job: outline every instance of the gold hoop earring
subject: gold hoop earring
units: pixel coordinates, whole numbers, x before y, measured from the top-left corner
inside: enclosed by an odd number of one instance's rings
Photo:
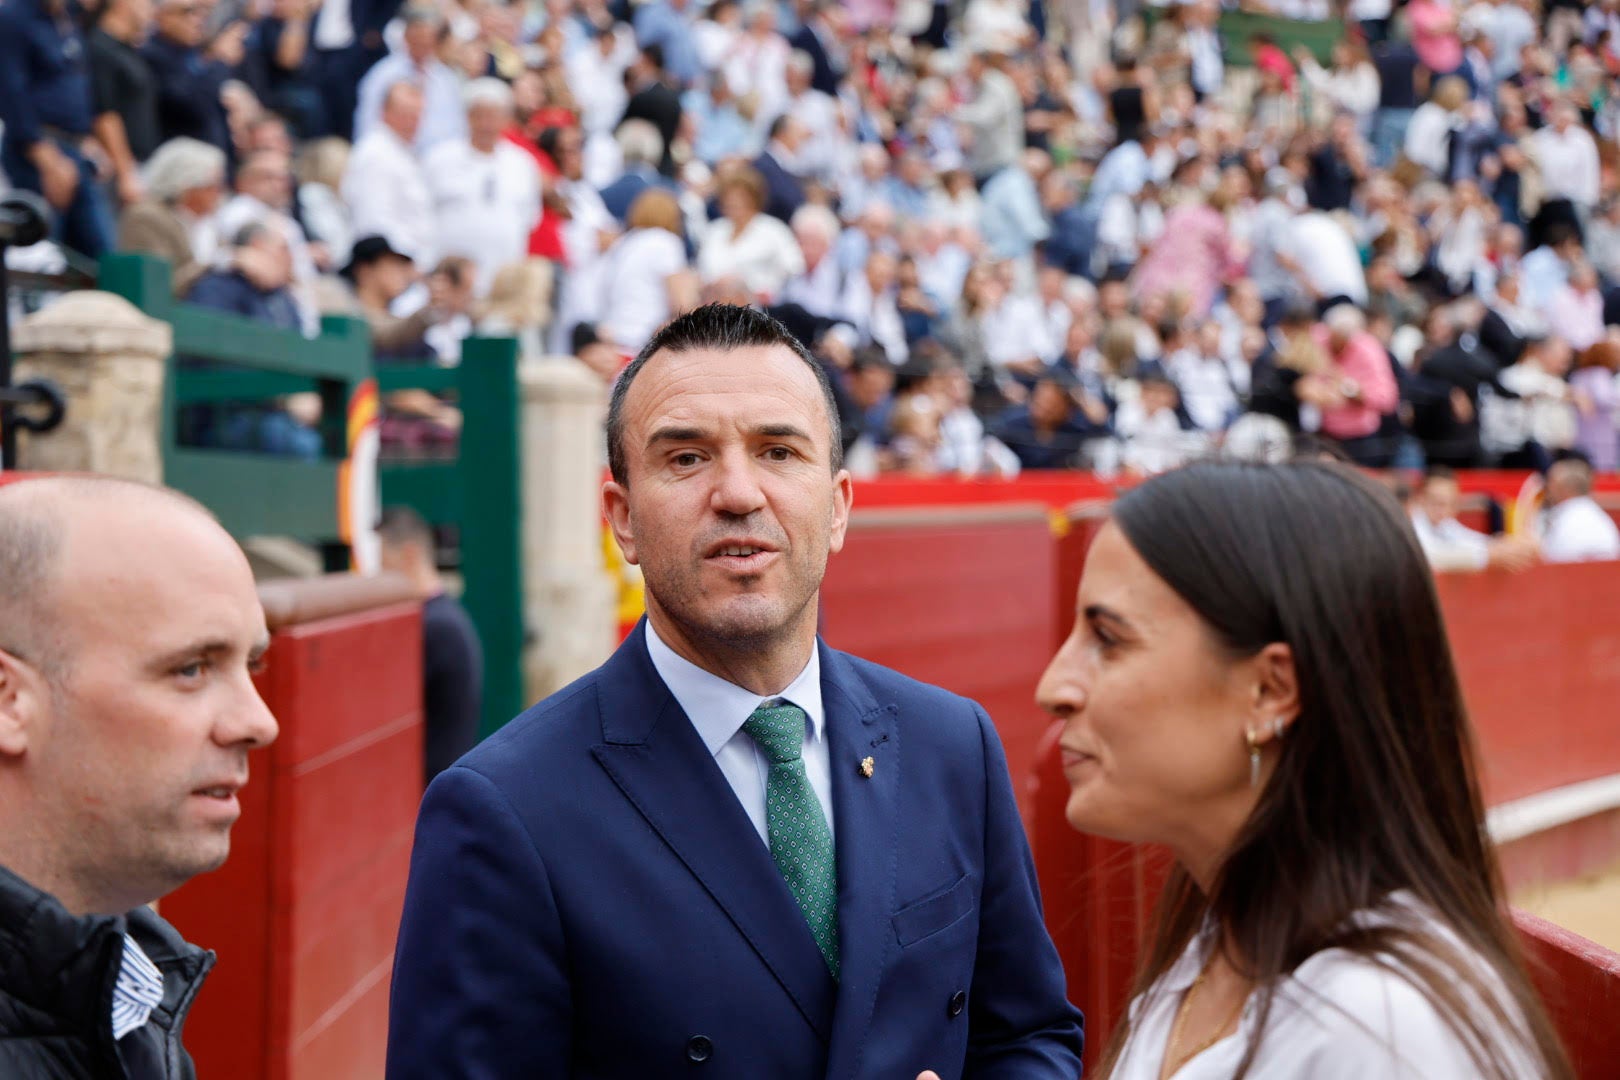
[[[1250,767],[1250,788],[1258,787],[1260,777],[1261,749],[1257,734],[1251,729],[1246,731],[1246,740],[1248,748]]]

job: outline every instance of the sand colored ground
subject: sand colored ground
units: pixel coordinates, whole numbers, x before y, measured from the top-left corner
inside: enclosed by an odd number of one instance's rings
[[[1555,885],[1527,889],[1513,896],[1514,904],[1616,951],[1620,951],[1620,864],[1605,873]]]

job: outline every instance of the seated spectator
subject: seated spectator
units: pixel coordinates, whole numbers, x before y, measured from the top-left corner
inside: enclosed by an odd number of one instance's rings
[[[644,189],[629,209],[628,231],[615,241],[606,254],[607,266],[602,278],[606,293],[597,333],[627,358],[635,356],[657,330],[673,317],[697,306],[698,294],[696,276],[689,266],[681,232],[681,213],[674,195],[660,185]]]
[[[355,143],[342,178],[340,191],[351,216],[350,221],[354,236],[379,235],[413,258],[421,269],[431,266],[436,256],[435,208],[425,175],[413,148],[422,115],[423,94],[412,82],[401,80],[383,91],[379,123]]]
[[[1237,278],[1243,268],[1241,253],[1230,232],[1224,215],[1229,206],[1226,195],[1219,190],[1207,200],[1192,194],[1166,214],[1164,231],[1133,272],[1134,293],[1139,300],[1152,296],[1185,295],[1188,315],[1201,321],[1208,314],[1221,287]]]
[[[876,344],[884,350],[889,362],[897,367],[905,363],[909,355],[908,341],[897,303],[897,260],[885,251],[874,251],[869,256],[863,273],[853,274],[847,280],[837,317],[854,329],[859,345]]]
[[[466,137],[467,117],[459,78],[438,56],[439,45],[450,33],[443,12],[432,2],[413,0],[400,11],[403,28],[399,48],[374,64],[360,81],[353,128],[356,145],[380,122],[384,96],[397,82],[409,82],[420,88],[423,98],[421,118],[413,143],[417,152],[424,155],[442,143]]]
[[[840,226],[836,215],[826,207],[808,203],[794,214],[790,224],[804,263],[804,270],[789,279],[783,290],[782,302],[797,304],[813,315],[831,319],[836,313],[843,299],[843,277],[832,249],[839,236]]]
[[[462,341],[473,333],[472,316],[476,307],[476,269],[470,260],[459,256],[445,256],[428,275],[428,303],[439,312],[440,320],[428,330],[425,336],[441,364],[455,367],[460,361]]]
[[[476,330],[480,336],[513,336],[520,341],[522,356],[544,356],[543,332],[550,319],[553,276],[551,265],[543,260],[530,258],[504,266],[497,273],[478,311]]]
[[[481,78],[470,83],[465,92],[467,137],[444,140],[427,155],[423,168],[438,224],[436,251],[468,257],[477,266],[479,294],[487,293],[499,269],[526,259],[529,236],[541,214],[541,176],[533,158],[501,136],[512,120],[512,91],[496,78]]]
[[[973,387],[964,370],[946,353],[934,361],[934,394],[940,409],[940,444],[936,458],[941,471],[966,478],[985,476],[1011,478],[1020,472],[1020,462],[1016,455],[998,439],[988,434],[984,423],[972,408]]]
[[[1296,391],[1299,397],[1321,412],[1321,433],[1338,441],[1352,460],[1367,467],[1380,468],[1390,465],[1396,448],[1380,432],[1385,417],[1395,413],[1400,397],[1390,358],[1380,342],[1366,330],[1366,319],[1357,308],[1343,303],[1327,311],[1319,336],[1329,362],[1326,370],[1304,377]]]
[[[1027,405],[1014,407],[994,424],[994,434],[1018,459],[1023,469],[1036,470],[1072,468],[1078,466],[1082,449],[1087,440],[1108,434],[1108,428],[1094,422],[1082,412],[1074,394],[1078,383],[1062,369],[1053,367],[1046,370],[1036,382]]]
[[[1432,567],[1438,571],[1473,571],[1496,568],[1517,572],[1536,564],[1538,549],[1533,538],[1515,536],[1491,537],[1464,526],[1457,518],[1460,501],[1460,488],[1454,472],[1445,466],[1433,466],[1427,472],[1412,501],[1410,517],[1419,542]]]
[[[798,155],[808,135],[804,125],[790,114],[781,114],[770,124],[768,144],[752,164],[765,183],[766,199],[763,212],[784,222],[790,222],[799,208],[805,204],[804,188],[798,173]]]
[[[1511,398],[1516,395],[1500,383],[1494,359],[1479,349],[1472,335],[1464,336],[1456,310],[1436,305],[1425,322],[1423,346],[1416,352],[1414,377],[1408,380],[1404,393],[1414,410],[1413,432],[1422,442],[1427,462],[1459,468],[1477,467],[1483,460],[1479,422],[1480,388],[1488,386],[1502,397]]]
[[[1571,457],[1554,464],[1548,472],[1546,484],[1546,509],[1541,522],[1541,549],[1543,558],[1550,563],[1578,562],[1620,559],[1620,531],[1610,517],[1591,497],[1593,479],[1591,465],[1583,460]]]
[[[438,319],[438,314],[430,303],[407,318],[401,318],[391,313],[391,305],[412,286],[417,275],[411,258],[391,246],[385,237],[365,236],[354,244],[350,260],[341,273],[352,289],[352,301],[368,324],[375,356],[378,361],[425,361],[433,358],[434,351],[424,337]]]
[[[1188,432],[1183,402],[1176,384],[1164,375],[1149,373],[1136,380],[1135,393],[1122,398],[1115,412],[1113,428],[1118,446],[1109,446],[1109,454],[1118,454],[1119,463],[1132,473],[1150,475],[1169,470],[1183,464],[1207,443],[1194,432]],[[1112,463],[1105,458],[1102,463],[1105,473]]]
[[[208,269],[219,243],[216,214],[222,199],[226,157],[218,148],[198,140],[181,138],[165,143],[153,154],[144,171],[147,198],[125,209],[119,221],[118,248],[123,251],[145,253],[169,260],[174,293],[183,297]]]
[[[1530,339],[1547,333],[1547,322],[1541,315],[1521,302],[1521,281],[1517,272],[1511,270],[1498,275],[1493,297],[1489,300],[1479,333],[1481,347],[1490,352],[1499,366],[1506,367],[1518,361]]]
[[[291,253],[282,234],[267,223],[251,223],[237,232],[231,240],[227,268],[206,272],[188,290],[185,299],[190,303],[254,320],[278,329],[302,333],[302,319],[289,288],[292,278]]]
[[[1198,429],[1208,432],[1224,431],[1239,414],[1241,397],[1247,394],[1249,371],[1240,361],[1229,362],[1220,352],[1221,327],[1216,323],[1209,322],[1202,325],[1196,335],[1177,327],[1172,330],[1176,339],[1174,343],[1166,337],[1164,367],[1180,391],[1187,412]]]
[[[1604,304],[1596,271],[1591,264],[1583,260],[1570,266],[1568,281],[1554,292],[1548,306],[1547,319],[1549,326],[1575,350],[1583,351],[1603,339],[1606,333],[1604,318]]]
[[[673,185],[658,172],[658,165],[663,155],[663,140],[657,128],[648,120],[630,119],[621,123],[615,136],[622,156],[624,173],[601,191],[602,201],[609,212],[621,223],[626,223],[631,208],[640,194],[652,186],[674,191]]]
[[[337,138],[325,138],[306,143],[295,158],[295,173],[298,184],[295,194],[296,218],[303,223],[309,241],[325,249],[330,267],[341,267],[348,262],[352,243],[357,234],[353,232],[351,214],[340,193],[350,154],[349,143]]]
[[[1608,473],[1620,468],[1620,446],[1617,442],[1617,415],[1620,407],[1620,344],[1603,342],[1589,348],[1580,358],[1580,368],[1569,377],[1573,398],[1578,411],[1576,449],[1592,463],[1594,471]]]
[[[788,280],[804,271],[802,256],[790,230],[781,221],[763,213],[765,198],[764,182],[752,167],[740,166],[719,181],[718,196],[722,217],[709,225],[698,246],[697,264],[703,282],[709,283],[733,276],[741,279],[756,302],[769,305],[780,296]]]
[[[1499,380],[1516,398],[1500,397],[1486,388],[1481,392],[1480,417],[1482,443],[1501,468],[1547,470],[1556,454],[1573,446],[1577,431],[1577,416],[1571,388],[1566,379],[1573,358],[1568,344],[1558,337],[1540,337],[1529,342],[1519,362],[1500,371]]]
[[[289,155],[280,150],[255,151],[242,161],[236,173],[236,192],[218,211],[219,230],[226,236],[235,235],[250,224],[262,224],[279,233],[288,247],[292,264],[292,294],[301,316],[304,333],[312,337],[318,330],[314,293],[315,281],[322,268],[330,267],[330,252],[322,245],[311,245],[303,228],[293,216],[293,179]]]
[[[234,236],[228,255],[228,269],[210,271],[195,282],[186,298],[189,303],[263,323],[269,327],[301,334],[303,321],[288,287],[292,277],[292,260],[284,238],[278,230],[264,223],[251,223]],[[180,414],[182,444],[267,453],[312,461],[322,456],[322,435],[315,427],[320,415],[320,400],[315,394],[294,394],[270,401],[238,402],[185,406]],[[195,363],[182,359],[183,366]]]

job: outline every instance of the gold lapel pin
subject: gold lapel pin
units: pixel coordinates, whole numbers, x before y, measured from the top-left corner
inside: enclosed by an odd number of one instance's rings
[[[861,762],[859,768],[860,773],[863,778],[872,778],[875,768],[875,761],[873,757],[867,756]]]

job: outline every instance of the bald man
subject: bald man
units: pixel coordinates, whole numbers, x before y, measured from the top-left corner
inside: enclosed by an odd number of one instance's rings
[[[268,745],[278,732],[250,677],[269,640],[251,572],[241,550],[201,506],[173,492],[109,478],[47,478],[0,487],[0,1077],[170,1079],[195,1075],[180,1041],[180,1025],[213,960],[144,906],[225,861],[251,750]]]

